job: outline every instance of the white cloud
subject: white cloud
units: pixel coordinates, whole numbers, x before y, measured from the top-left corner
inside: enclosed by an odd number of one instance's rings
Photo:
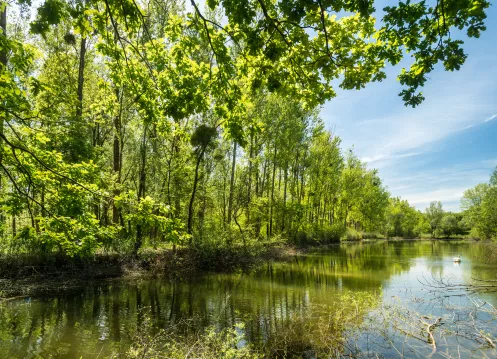
[[[497,165],[497,159],[491,159],[487,160],[484,160],[480,162],[485,166],[488,166],[492,168],[496,167]]]
[[[471,102],[465,99],[466,95],[460,94],[454,94],[441,98],[435,98],[418,109],[403,109],[395,114],[363,122],[358,128],[351,128],[358,135],[354,135],[354,146],[359,155],[363,155],[364,161],[372,163],[382,161],[382,166],[389,165],[388,161],[419,154],[426,151],[426,148],[456,132],[474,127],[476,123],[481,123],[482,112],[486,112],[488,105],[482,104],[475,108]],[[463,104],[460,106],[454,106],[455,103]],[[349,142],[346,138],[345,143]],[[337,130],[339,134],[342,132]]]
[[[378,155],[374,157],[365,157],[361,158],[362,161],[367,163],[369,164],[382,161],[386,161],[394,159],[398,159],[403,158],[416,156],[421,154],[424,152],[408,152],[410,153],[406,153],[394,155]]]
[[[484,122],[489,122],[497,118],[497,114],[494,114],[492,115],[485,120]]]
[[[422,204],[425,208],[430,202],[434,201],[451,202],[456,201],[458,202],[467,188],[463,187],[461,188],[453,188],[443,189],[431,191],[425,191],[418,193],[414,193],[406,194],[403,198],[407,199],[411,205],[413,205],[419,208]]]

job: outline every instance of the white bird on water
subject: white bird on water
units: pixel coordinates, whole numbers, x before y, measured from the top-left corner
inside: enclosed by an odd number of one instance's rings
[[[461,262],[461,257],[459,254],[458,256],[453,258],[453,261],[456,262]]]

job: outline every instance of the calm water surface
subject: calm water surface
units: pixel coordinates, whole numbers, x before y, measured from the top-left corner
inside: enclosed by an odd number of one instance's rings
[[[433,321],[432,314],[451,321],[444,328],[451,330],[459,325],[455,317],[469,315],[466,307],[486,301],[497,308],[497,293],[489,293],[467,296],[446,297],[443,292],[432,293],[421,282],[439,278],[457,283],[469,282],[473,278],[496,279],[496,266],[482,263],[479,259],[487,249],[484,245],[476,243],[436,242],[382,242],[346,244],[324,251],[317,251],[300,256],[290,263],[269,263],[250,273],[204,275],[187,282],[173,283],[167,280],[123,280],[94,284],[62,295],[30,298],[0,304],[0,358],[102,358],[117,350],[123,350],[129,345],[138,330],[152,332],[188,320],[198,328],[214,327],[220,328],[244,322],[247,342],[263,343],[285,320],[314,306],[323,306],[332,311],[339,299],[359,293],[378,297],[377,305],[365,309],[363,332],[342,333],[354,339],[355,346],[366,353],[379,353],[386,357],[398,357],[401,346],[407,357],[426,357],[432,350],[431,346],[415,340],[411,346],[405,344],[405,335],[395,335],[391,327],[387,332],[393,334],[390,340],[381,339],[374,333],[376,324],[365,324],[381,317],[383,322],[391,320],[384,316],[385,308],[393,305],[408,309],[410,314],[430,315],[426,322]],[[471,356],[482,357],[474,338],[447,337],[438,346],[438,351],[433,357],[444,357],[460,344]],[[475,312],[486,325],[485,333],[493,335],[497,329],[490,314]],[[497,352],[489,347],[485,355],[497,358]],[[454,255],[462,255],[461,265],[453,263]],[[477,329],[470,328],[465,333],[474,333]],[[370,325],[370,332],[364,329]]]

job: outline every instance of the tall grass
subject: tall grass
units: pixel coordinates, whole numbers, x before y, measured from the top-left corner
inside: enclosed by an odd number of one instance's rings
[[[243,322],[223,329],[211,327],[204,330],[196,328],[191,322],[185,321],[165,329],[154,335],[147,335],[145,329],[137,333],[131,346],[121,352],[115,352],[112,358],[141,359],[163,358],[178,359],[190,358],[205,359],[243,359],[298,358],[342,358],[344,354],[350,353],[351,348],[348,342],[348,331],[360,328],[364,321],[365,312],[379,304],[379,294],[357,292],[338,295],[333,305],[312,305],[301,311],[293,313],[278,320],[271,332],[265,333],[260,340],[252,344],[245,335],[245,330]]]

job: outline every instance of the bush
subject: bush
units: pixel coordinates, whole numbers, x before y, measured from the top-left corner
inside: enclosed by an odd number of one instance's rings
[[[320,235],[321,242],[326,242],[330,243],[339,242],[344,234],[345,232],[345,228],[340,224],[333,224],[322,229]]]
[[[347,229],[342,239],[342,240],[353,241],[359,241],[363,239],[363,233],[354,229],[355,228],[347,228]]]
[[[365,239],[385,239],[385,237],[383,234],[376,232],[363,232],[362,234],[362,238]]]
[[[304,231],[298,231],[294,237],[290,239],[290,242],[296,245],[302,246],[309,245],[317,244],[309,233]]]
[[[206,239],[194,243],[192,248],[194,252],[195,260],[199,269],[210,271],[230,271],[238,269],[250,267],[256,263],[261,254],[264,249],[260,242],[249,240],[245,243],[237,241],[232,242],[222,237]]]
[[[117,228],[113,226],[100,226],[99,221],[92,215],[83,215],[76,219],[68,217],[42,217],[38,218],[38,231],[31,226],[24,226],[20,228],[14,239],[10,242],[9,251],[14,254],[32,254],[45,255],[51,253],[56,253],[72,257],[91,257],[99,248],[102,242],[109,240],[117,235]]]
[[[432,239],[433,237],[434,236],[430,233],[420,233],[419,236],[419,238],[424,239]]]
[[[290,242],[296,245],[302,246],[313,245],[321,245],[325,244],[338,243],[345,232],[344,227],[340,224],[334,224],[332,225],[327,225],[323,227],[319,227],[310,228],[306,230],[298,231],[291,239],[290,237]]]

